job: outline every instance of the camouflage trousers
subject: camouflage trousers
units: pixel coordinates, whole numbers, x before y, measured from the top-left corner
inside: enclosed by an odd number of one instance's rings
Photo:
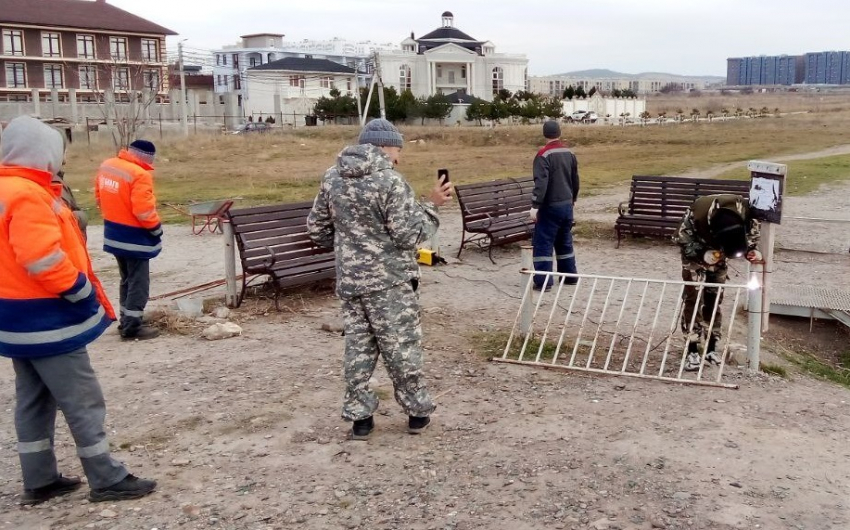
[[[684,334],[689,337],[689,343],[698,344],[699,340],[709,340],[709,350],[714,350],[713,346],[719,342],[722,337],[722,311],[723,293],[716,287],[705,287],[700,295],[699,286],[685,286],[683,294],[684,307],[681,318],[681,327]],[[682,277],[684,281],[725,284],[728,276],[728,270],[726,260],[710,267],[703,264],[682,260]],[[717,308],[712,329],[708,329],[714,312],[715,304]],[[693,327],[691,331],[691,322],[693,318]]]
[[[429,416],[435,408],[422,376],[423,353],[421,345],[422,336],[418,295],[411,283],[404,283],[382,291],[376,292],[342,301],[345,335],[344,373],[346,387],[342,417],[353,422],[374,415],[380,400],[368,385],[378,360],[378,356],[382,357],[393,384],[395,399],[402,407],[406,414],[419,417]]]

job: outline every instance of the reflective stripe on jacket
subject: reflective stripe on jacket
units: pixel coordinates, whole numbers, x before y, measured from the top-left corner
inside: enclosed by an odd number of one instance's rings
[[[156,200],[153,191],[152,167],[123,149],[117,157],[105,161],[98,170],[95,185],[95,195],[104,220],[104,250],[117,256],[141,259],[152,259],[160,253],[162,247],[161,238],[162,233],[161,221],[156,208]]]
[[[15,358],[32,358],[54,356],[72,352],[94,341],[115,319],[114,312],[92,268],[82,235],[72,212],[61,199],[61,186],[53,185],[50,173],[27,168],[0,166],[0,288],[0,355]]]

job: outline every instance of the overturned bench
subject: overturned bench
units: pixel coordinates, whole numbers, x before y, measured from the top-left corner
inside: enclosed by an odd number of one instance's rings
[[[306,225],[307,217],[312,207],[312,201],[230,210],[225,217],[232,226],[238,249],[243,272],[241,292],[236,301],[237,308],[242,303],[251,276],[265,275],[273,287],[275,307],[279,309],[279,297],[284,289],[311,284],[321,280],[334,279],[336,274],[333,249],[318,247],[309,238]]]
[[[749,181],[692,178],[688,177],[658,176],[632,176],[629,200],[619,205],[619,216],[615,224],[618,248],[623,237],[627,234],[660,237],[671,237],[677,230],[686,211],[697,198],[707,195],[718,194],[738,194],[748,201],[750,185]]]
[[[454,186],[461,212],[463,226],[462,239],[457,257],[459,258],[465,246],[470,243],[474,243],[483,248],[487,248],[490,260],[495,263],[492,257],[493,247],[527,239],[533,234],[534,225],[529,219],[528,213],[531,206],[531,196],[534,186],[533,177],[521,177]]]

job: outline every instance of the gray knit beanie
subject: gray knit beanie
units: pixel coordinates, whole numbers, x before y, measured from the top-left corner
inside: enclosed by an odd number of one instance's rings
[[[362,130],[359,137],[359,144],[371,144],[379,147],[388,146],[403,148],[404,144],[403,137],[397,128],[390,122],[384,119],[374,119],[366,124]]]
[[[545,138],[550,139],[555,139],[561,137],[561,130],[559,124],[553,120],[549,120],[544,123],[543,128],[543,134]]]

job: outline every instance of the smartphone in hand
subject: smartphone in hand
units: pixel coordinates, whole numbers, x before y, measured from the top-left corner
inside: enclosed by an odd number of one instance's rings
[[[447,169],[438,169],[437,172],[438,181],[446,183],[450,182],[449,174],[449,170]]]

